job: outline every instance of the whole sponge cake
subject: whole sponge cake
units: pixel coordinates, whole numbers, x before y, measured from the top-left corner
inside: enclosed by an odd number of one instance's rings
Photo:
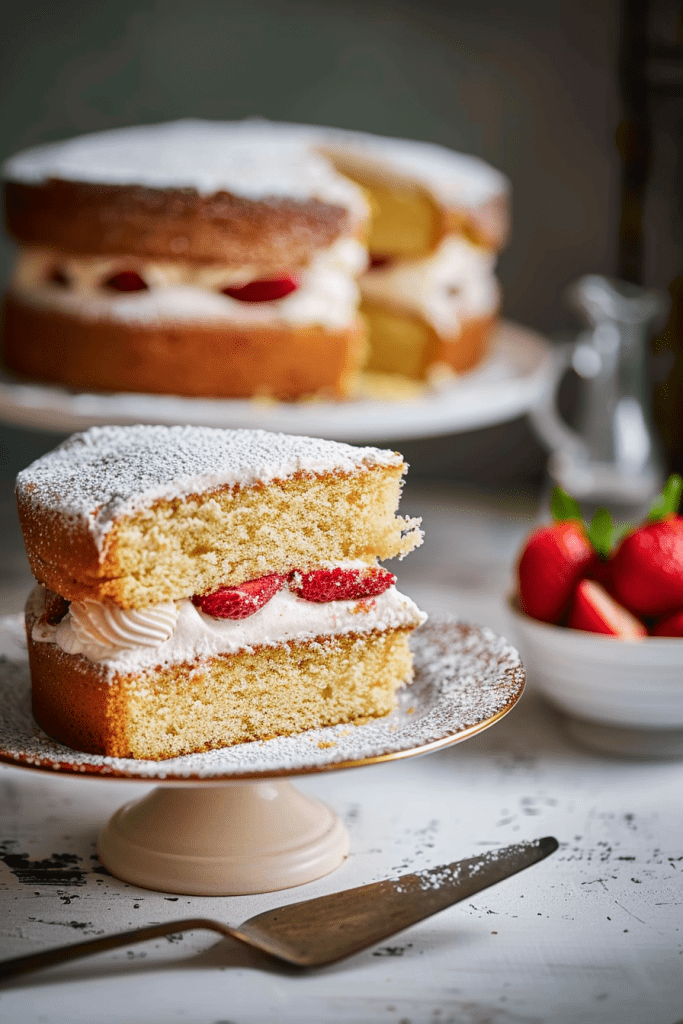
[[[5,360],[10,368],[27,376],[98,390],[125,390],[222,397],[270,396],[281,399],[350,394],[359,367],[425,379],[435,364],[458,372],[476,364],[484,355],[500,302],[493,264],[508,231],[508,182],[481,160],[432,145],[325,128],[254,121],[216,122],[184,121],[104,132],[33,149],[12,157],[4,166],[7,227],[21,247],[5,305]]]
[[[5,166],[7,226],[21,248],[5,309],[5,358],[10,368],[27,375],[98,390],[128,390],[215,397],[265,395],[287,400],[309,394],[341,395],[364,354],[364,329],[358,315],[357,275],[366,267],[365,234],[369,208],[361,190],[300,139],[269,131],[251,123],[216,123],[191,121],[116,130],[37,148],[12,158]]]
[[[397,453],[258,431],[231,431],[178,427],[104,427],[76,435],[18,475],[17,498],[31,568],[40,584],[26,606],[35,718],[50,735],[80,749],[117,756],[160,758],[389,712],[397,688],[412,677],[408,633],[425,618],[395,587],[395,578],[377,560],[403,555],[422,541],[418,522],[395,516],[405,464]]]

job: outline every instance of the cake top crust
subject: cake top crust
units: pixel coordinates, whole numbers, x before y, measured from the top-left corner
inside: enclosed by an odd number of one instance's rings
[[[18,474],[16,488],[19,501],[38,512],[58,513],[76,529],[87,529],[99,549],[115,521],[151,506],[158,500],[181,498],[226,486],[264,484],[288,478],[299,472],[317,475],[336,472],[353,473],[375,466],[402,467],[404,459],[394,451],[352,445],[315,438],[273,433],[262,430],[225,430],[205,427],[136,425],[95,427],[72,436]]]
[[[3,166],[5,179],[37,186],[53,179],[88,183],[166,189],[191,188],[206,196],[222,191],[254,200],[278,197],[303,200],[316,199],[346,208],[359,219],[367,216],[367,204],[359,188],[331,165],[335,154],[383,178],[418,184],[433,194],[436,200],[449,207],[474,208],[507,194],[510,185],[506,177],[482,160],[435,144],[384,137],[339,129],[254,120],[235,122],[188,120],[110,130],[29,149],[10,158]]]
[[[2,169],[7,180],[36,185],[55,179],[92,184],[147,187],[157,189],[195,189],[200,195],[207,196],[222,192],[253,200],[284,198],[302,201],[317,200],[347,209],[362,218],[368,214],[367,203],[359,188],[335,170],[330,161],[316,152],[301,133],[276,131],[266,122],[251,120],[239,122],[215,122],[189,119],[172,122],[115,129],[28,149],[10,158]]]

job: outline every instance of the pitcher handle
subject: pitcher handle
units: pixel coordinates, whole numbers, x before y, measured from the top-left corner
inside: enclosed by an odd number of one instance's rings
[[[540,439],[547,447],[551,453],[560,450],[573,453],[578,457],[587,457],[587,449],[579,434],[569,426],[560,414],[557,403],[559,388],[565,374],[573,366],[575,353],[580,342],[567,342],[555,346],[552,355],[551,371],[548,376],[548,384],[540,398],[529,411],[529,417],[533,427]]]

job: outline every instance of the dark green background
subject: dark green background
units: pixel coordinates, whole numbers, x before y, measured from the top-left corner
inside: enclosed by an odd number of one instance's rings
[[[4,8],[1,60],[0,157],[23,147],[107,127],[190,116],[226,119],[253,116],[336,125],[433,141],[482,156],[507,173],[513,182],[514,234],[500,265],[509,316],[549,331],[568,319],[561,300],[563,287],[581,273],[612,270],[616,235],[618,164],[614,135],[617,118],[614,69],[618,27],[618,4],[607,0],[484,0],[443,3],[426,0],[386,3],[312,0],[121,0],[90,3],[25,0]]]
[[[90,3],[24,0],[3,10],[0,62],[0,158],[29,145],[114,126],[189,116],[224,119],[252,116],[331,124],[433,141],[479,155],[504,171],[513,183],[513,234],[500,263],[505,315],[547,333],[576,325],[562,297],[567,284],[583,273],[614,271],[619,203],[619,164],[614,137],[619,116],[616,79],[620,5],[612,0],[494,0],[367,2],[352,0],[121,0]],[[544,455],[523,420],[464,436],[402,446],[413,463],[411,475],[517,480],[540,474]],[[21,465],[53,445],[55,438],[0,427],[0,470],[7,481]],[[6,272],[12,253],[7,239],[0,246],[0,272]]]

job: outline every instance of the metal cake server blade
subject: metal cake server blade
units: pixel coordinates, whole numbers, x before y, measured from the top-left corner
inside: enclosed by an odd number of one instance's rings
[[[303,968],[323,966],[363,950],[432,915],[493,885],[542,860],[560,846],[554,837],[546,837],[491,851],[479,856],[273,909],[253,917],[236,929],[211,919],[191,918],[157,924],[15,958],[0,963],[0,979],[8,979],[33,970],[171,934],[200,929],[211,930],[239,941],[290,965]]]

